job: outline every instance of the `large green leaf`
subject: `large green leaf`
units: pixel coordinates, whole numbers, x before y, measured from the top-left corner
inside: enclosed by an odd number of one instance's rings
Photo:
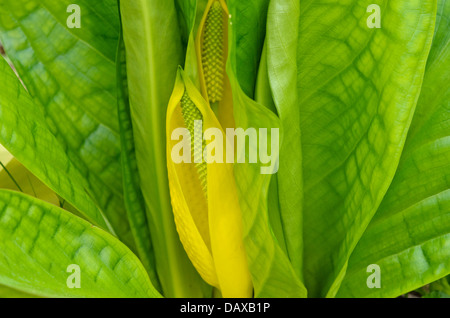
[[[116,96],[115,58],[119,28],[116,0],[108,0],[95,3],[87,0],[77,1],[81,9],[81,29],[69,29],[65,23],[69,15],[67,8],[73,1],[68,0],[20,1],[0,0],[0,38],[8,54],[34,100],[41,108],[48,126],[63,147],[68,156],[86,181],[86,189],[107,217],[117,235],[130,246],[134,245],[123,203]]]
[[[302,153],[301,134],[299,122],[300,110],[297,89],[297,68],[295,63],[297,55],[297,44],[299,32],[300,7],[298,1],[275,0],[271,2],[269,9],[266,41],[267,55],[267,61],[263,62],[267,64],[267,74],[277,112],[284,129],[283,140],[280,151],[280,165],[276,180],[278,190],[279,222],[284,239],[287,253],[298,277],[302,278],[303,248],[303,223],[303,206]]]
[[[160,286],[155,267],[155,261],[148,221],[145,209],[145,202],[140,187],[140,180],[137,166],[131,115],[130,110],[128,87],[126,69],[126,57],[122,31],[121,33],[116,60],[118,84],[118,108],[122,153],[121,157],[124,188],[124,198],[130,224],[136,245],[137,250],[154,286],[160,291]]]
[[[273,233],[279,245],[286,254],[288,254],[285,234],[285,226],[282,219],[280,204],[279,199],[283,194],[279,192],[278,183],[278,175],[281,173],[279,172],[271,177],[268,193],[267,202],[267,206],[269,217],[269,222]],[[270,86],[268,73],[267,56],[267,43],[265,42],[262,53],[260,66],[258,71],[258,75],[255,94],[255,100],[277,114],[277,111]],[[297,243],[302,241],[298,227],[295,227],[296,232],[295,233]],[[301,249],[297,249],[296,254],[301,260],[302,256]],[[301,217],[301,213],[296,212],[294,215]],[[298,196],[299,192],[294,191]],[[297,273],[301,273],[298,269]]]
[[[69,202],[85,215],[90,221],[105,228],[107,227],[103,217],[86,191],[87,185],[83,178],[67,156],[62,147],[48,129],[44,118],[39,109],[27,93],[6,61],[0,57],[0,84],[2,88],[2,94],[0,94],[0,143],[7,149],[41,181]]]
[[[303,236],[304,240],[303,271],[308,294],[313,297],[335,295],[344,276],[349,257],[376,211],[394,176],[419,95],[426,63],[433,35],[437,3],[432,0],[418,1],[402,0],[377,2],[381,7],[382,27],[372,29],[367,27],[368,8],[372,0],[354,0],[338,1],[306,0],[301,2],[296,55],[298,104],[300,110],[299,123],[301,131],[304,203],[303,208]],[[294,17],[285,14],[286,20],[295,25]],[[281,161],[288,159],[280,156]]]
[[[48,297],[159,297],[158,293],[152,286],[144,268],[135,255],[123,244],[111,235],[81,219],[55,206],[19,193],[0,190],[0,251],[0,284],[32,294]],[[67,282],[73,272],[69,265],[78,265],[80,270],[80,288],[69,288]]]
[[[140,184],[145,202],[156,260],[156,269],[161,283],[163,294],[169,297],[196,297],[204,295],[204,283],[190,262],[181,244],[175,227],[169,194],[166,158],[166,132],[165,127],[167,106],[174,84],[178,66],[184,63],[184,52],[174,1],[140,1],[121,1],[121,12],[126,53],[130,105],[138,169],[140,176]],[[195,10],[195,5],[190,8]]]
[[[379,209],[350,258],[348,272],[339,291],[338,296],[395,297],[429,283],[450,273],[450,88],[448,84],[450,80],[450,1],[440,0],[432,49],[427,64],[422,90],[397,172],[387,193]],[[368,275],[366,269],[369,264],[379,264],[381,272],[381,288],[368,289],[365,283]]]
[[[244,231],[244,241],[250,269],[252,276],[256,297],[306,297],[306,291],[290,262],[273,233],[270,226],[267,201],[269,184],[271,178],[271,174],[261,174],[261,164],[255,164],[249,163],[249,155],[247,151],[245,163],[235,164],[235,175],[243,217]],[[271,128],[279,128],[278,118],[265,106],[257,103],[246,95],[237,80],[237,73],[238,65],[244,64],[237,48],[242,36],[235,21],[243,21],[244,16],[240,16],[238,1],[230,1],[228,5],[232,17],[229,26],[229,60],[227,66],[227,73],[230,81],[233,94],[233,107],[236,126],[245,130],[249,128],[256,129],[263,128],[268,129],[268,143],[271,144]],[[259,144],[258,151],[266,152],[269,147]],[[279,158],[271,158],[275,161]]]

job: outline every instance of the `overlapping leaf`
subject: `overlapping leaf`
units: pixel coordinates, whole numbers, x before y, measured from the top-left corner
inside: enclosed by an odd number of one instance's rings
[[[394,179],[376,214],[350,258],[348,271],[338,295],[344,297],[390,297],[397,296],[420,287],[448,274],[450,270],[450,88],[449,84],[450,76],[450,2],[445,0],[439,2],[433,45],[429,57],[421,93],[402,156]],[[366,269],[369,264],[376,264],[380,266],[381,276],[381,288],[368,289],[364,284],[368,275]]]
[[[110,0],[94,3],[90,1],[79,1],[82,25],[80,29],[69,29],[66,23],[71,12],[67,13],[67,8],[73,1],[7,1],[1,0],[0,5],[0,38],[34,101],[40,106],[48,126],[86,182],[86,189],[107,217],[117,235],[130,246],[134,245],[123,203],[120,160],[120,149],[116,101],[115,58],[119,28],[116,1]],[[15,156],[17,150],[10,149]]]
[[[158,292],[152,286],[144,268],[135,255],[121,242],[106,232],[71,214],[59,208],[16,192],[0,190],[0,254],[0,284],[32,294],[48,297],[159,297]],[[70,288],[68,281],[71,272],[69,265],[77,265],[80,271],[79,281],[81,288]]]
[[[284,131],[280,152],[280,167],[275,182],[277,187],[272,187],[270,191],[278,191],[278,200],[272,204],[279,208],[278,224],[281,229],[279,237],[285,242],[286,252],[299,278],[303,278],[303,189],[302,150],[300,120],[300,107],[297,89],[298,84],[297,79],[297,49],[299,32],[300,7],[298,1],[282,1],[276,0],[271,2],[269,9],[266,43],[266,61],[261,62],[266,64],[266,69],[268,80],[268,89],[272,92],[274,103]]]
[[[260,164],[250,164],[247,156],[245,163],[241,164],[235,164],[235,176],[240,198],[244,228],[244,241],[255,290],[255,297],[306,297],[306,291],[303,285],[291,264],[287,256],[283,251],[273,234],[269,221],[269,216],[267,204],[268,191],[271,175],[261,174]],[[240,39],[235,22],[241,19],[236,1],[229,4],[231,19],[229,28],[230,36],[230,51],[227,72],[230,79],[233,96],[233,104],[236,126],[245,130],[249,128],[255,129],[266,128],[270,133],[272,128],[280,129],[279,122],[275,115],[267,108],[251,99],[245,94],[237,80],[236,73],[239,58],[237,46]],[[268,145],[250,145],[250,147],[258,147],[258,151],[267,153],[271,139],[269,134]],[[240,60],[243,65],[245,60]],[[272,159],[277,161],[278,157]]]
[[[140,183],[139,172],[137,167],[131,116],[130,111],[126,70],[126,58],[122,31],[121,33],[116,60],[118,85],[118,110],[122,153],[121,158],[124,187],[124,199],[129,221],[136,245],[137,251],[147,271],[154,286],[160,291],[159,279],[157,276],[155,265],[155,259],[147,217],[145,209],[145,204],[142,192],[140,188]]]
[[[306,285],[311,296],[334,296],[344,275],[348,258],[377,209],[395,173],[420,91],[426,62],[432,40],[436,13],[436,1],[383,1],[379,2],[383,15],[382,28],[368,29],[367,22],[369,1],[358,1],[346,0],[338,3],[326,1],[302,1],[297,47],[298,88],[302,138],[304,195],[304,274]]]
[[[62,147],[48,129],[45,120],[40,111],[23,87],[6,61],[0,58],[0,84],[2,88],[2,94],[0,94],[0,143],[13,153],[17,159],[45,184],[69,202],[85,215],[89,220],[97,225],[107,228],[105,220],[86,191],[87,184],[64,151]]]

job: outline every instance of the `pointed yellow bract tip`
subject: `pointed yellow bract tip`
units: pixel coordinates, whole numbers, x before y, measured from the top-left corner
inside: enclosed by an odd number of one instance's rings
[[[205,22],[202,43],[202,60],[205,83],[209,101],[213,103],[221,101],[223,95],[224,81],[224,17],[224,11],[219,1],[217,0],[211,5]]]

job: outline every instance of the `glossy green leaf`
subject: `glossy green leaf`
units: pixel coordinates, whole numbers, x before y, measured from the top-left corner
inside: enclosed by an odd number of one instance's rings
[[[32,294],[48,297],[159,297],[158,293],[152,286],[144,268],[135,255],[123,244],[108,233],[61,209],[49,204],[19,193],[0,190],[0,252],[0,283],[7,286]],[[74,278],[69,275],[76,273],[69,265],[78,265],[80,276],[79,275],[80,288],[70,288]]]
[[[348,272],[337,296],[395,297],[429,283],[450,273],[450,88],[448,84],[450,80],[450,6],[450,1],[439,0],[436,28],[432,47],[427,64],[422,90],[397,172],[376,214],[350,258]],[[365,286],[367,276],[366,269],[369,264],[379,264],[381,272],[381,289],[370,289]]]
[[[107,217],[117,235],[130,246],[134,245],[123,202],[120,160],[120,144],[118,132],[115,56],[119,31],[119,24],[117,2],[113,0],[98,2],[83,0],[77,2],[81,10],[81,28],[68,28],[67,20],[71,13],[67,11],[67,7],[74,2],[69,0],[21,1],[0,0],[0,39],[34,101],[39,105],[51,132],[55,135],[70,159],[86,182],[86,189]]]
[[[244,242],[254,286],[256,297],[306,297],[306,290],[293,268],[287,256],[283,251],[273,233],[269,223],[269,216],[267,203],[268,191],[271,174],[261,174],[261,164],[249,164],[248,153],[245,163],[235,163],[235,176],[241,205],[244,227]],[[271,128],[279,128],[278,118],[267,108],[251,99],[245,94],[237,80],[236,73],[238,57],[237,44],[240,38],[234,26],[239,14],[237,2],[229,2],[229,9],[232,17],[229,27],[229,60],[227,66],[227,73],[229,77],[233,94],[233,107],[236,126],[244,129],[253,128],[268,128],[268,140],[271,141]],[[262,145],[260,143],[258,151],[268,151],[261,149]]]
[[[336,294],[345,273],[349,257],[377,209],[395,173],[420,92],[427,57],[431,46],[436,14],[436,1],[379,1],[383,21],[381,28],[368,28],[367,21],[369,14],[366,8],[373,2],[351,0],[336,2],[306,0],[301,3],[297,49],[297,88],[299,101],[304,194],[303,219],[304,256],[303,260],[305,284],[311,297],[331,297]]]
[[[122,153],[121,158],[124,187],[124,195],[125,203],[131,228],[139,255],[155,287],[160,290],[159,280],[156,274],[154,252],[152,245],[147,216],[145,210],[145,202],[140,187],[140,180],[136,160],[132,122],[130,111],[128,87],[126,70],[125,47],[123,41],[122,32],[119,42],[116,65],[117,63],[118,93],[118,104],[119,124],[121,132],[121,139]]]
[[[266,44],[267,54],[267,74],[275,106],[282,125],[284,129],[283,140],[280,150],[280,165],[277,177],[278,199],[280,224],[284,237],[287,254],[299,278],[303,278],[303,187],[302,150],[300,120],[300,107],[297,89],[298,85],[297,77],[298,69],[296,65],[297,53],[297,45],[299,33],[300,7],[298,1],[284,1],[276,0],[271,2],[268,15]]]
[[[285,226],[282,219],[281,210],[279,199],[283,194],[279,192],[278,181],[278,176],[280,172],[276,173],[271,178],[269,187],[267,201],[269,218],[269,222],[273,233],[279,245],[285,254],[288,255],[285,233]],[[265,43],[263,48],[256,87],[255,96],[255,100],[262,105],[276,113],[277,111],[270,86],[268,73],[267,56],[267,43]],[[298,231],[296,231],[296,239],[301,242],[300,236]],[[297,251],[297,255],[301,260],[302,254]],[[293,214],[301,217],[301,213],[297,213]]]
[[[92,222],[105,228],[107,227],[104,219],[97,207],[85,190],[87,185],[83,178],[67,156],[62,147],[48,129],[45,120],[40,111],[23,87],[12,70],[3,58],[0,58],[0,83],[2,90],[0,97],[0,143],[13,154],[26,167],[45,184],[69,202],[79,210]]]

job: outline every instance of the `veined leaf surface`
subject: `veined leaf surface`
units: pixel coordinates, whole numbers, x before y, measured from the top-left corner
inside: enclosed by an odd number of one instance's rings
[[[365,12],[372,1],[336,1],[306,1],[301,2],[297,49],[298,89],[303,158],[304,210],[304,278],[310,296],[335,296],[343,278],[350,255],[376,211],[394,176],[421,89],[423,75],[433,36],[436,14],[437,1],[379,1],[383,16],[382,27],[370,29],[367,25],[369,13]]]
[[[158,292],[152,286],[144,268],[135,255],[121,242],[106,232],[71,214],[55,206],[19,193],[4,190],[0,190],[0,254],[0,283],[7,286],[32,294],[48,297],[159,297]],[[68,278],[72,272],[68,271],[69,265],[77,265],[80,270],[80,288],[68,288]]]
[[[347,274],[337,296],[344,297],[395,297],[425,285],[449,274],[450,262],[450,88],[450,53],[450,1],[439,0],[433,44],[428,60],[420,97],[397,172],[378,210],[351,256]],[[365,271],[370,264],[380,265],[381,288],[368,289],[364,284],[369,274]]]
[[[92,222],[106,229],[107,225],[102,215],[86,191],[87,184],[66,154],[54,136],[47,127],[45,120],[40,111],[23,87],[6,61],[0,57],[0,84],[2,88],[2,94],[0,94],[0,115],[2,119],[0,123],[0,143],[13,153],[17,159],[45,184],[69,202],[85,215]]]
[[[116,96],[115,58],[119,28],[117,4],[115,0],[96,2],[83,0],[76,3],[81,7],[82,27],[69,29],[66,23],[70,14],[66,8],[74,2],[69,0],[19,1],[0,0],[0,39],[35,103],[39,105],[48,126],[86,182],[86,190],[107,217],[117,235],[129,246],[135,246],[127,219],[123,201],[120,159],[120,143],[118,133],[117,101]]]

